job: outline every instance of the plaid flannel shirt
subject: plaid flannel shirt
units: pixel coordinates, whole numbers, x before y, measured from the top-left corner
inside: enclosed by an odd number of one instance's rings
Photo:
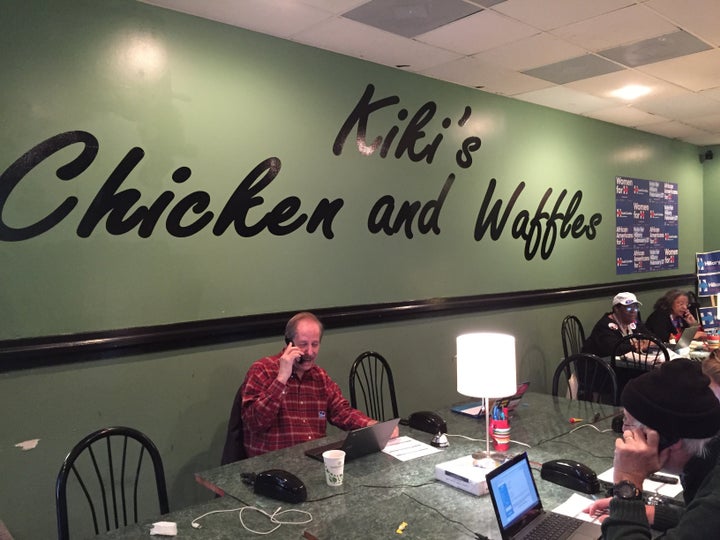
[[[329,376],[325,370],[315,365],[299,379],[293,374],[285,385],[277,381],[280,354],[256,361],[249,369],[245,379],[242,397],[242,413],[244,442],[248,457],[258,455],[326,436],[326,421],[344,430],[356,429],[368,425],[372,418],[351,407],[347,399],[343,397],[340,388]]]

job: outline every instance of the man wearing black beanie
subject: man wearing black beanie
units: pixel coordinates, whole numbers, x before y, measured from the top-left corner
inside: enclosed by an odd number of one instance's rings
[[[714,438],[720,430],[720,404],[709,386],[710,379],[703,374],[699,363],[682,358],[671,361],[628,382],[620,398],[625,411],[623,438],[616,439],[614,459],[614,485],[612,498],[596,501],[588,510],[591,514],[609,509],[609,515],[602,523],[603,539],[651,538],[650,527],[665,531],[663,538],[720,538],[720,439]],[[669,505],[645,506],[641,492],[643,480],[650,474],[660,470],[681,475],[686,507],[681,513]]]

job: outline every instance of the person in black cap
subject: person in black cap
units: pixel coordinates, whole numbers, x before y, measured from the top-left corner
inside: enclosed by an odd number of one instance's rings
[[[720,403],[709,386],[710,379],[702,373],[700,364],[691,360],[680,358],[667,363],[628,382],[621,396],[621,402],[625,410],[622,438],[616,440],[613,465],[614,469],[613,497],[594,502],[587,510],[590,514],[599,514],[609,509],[609,516],[602,521],[603,538],[651,538],[650,527],[663,531],[666,538],[720,538],[720,439],[715,437],[720,430]],[[682,509],[666,504],[646,506],[642,499],[642,484],[646,477],[659,470],[680,475],[686,507]]]

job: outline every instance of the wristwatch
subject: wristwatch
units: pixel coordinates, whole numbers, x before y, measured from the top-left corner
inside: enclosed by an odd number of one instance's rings
[[[642,491],[637,488],[631,481],[624,480],[613,485],[613,497],[617,499],[626,500],[642,500]]]

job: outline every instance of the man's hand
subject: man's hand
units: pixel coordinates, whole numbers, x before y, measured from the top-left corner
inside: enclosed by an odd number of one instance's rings
[[[612,498],[604,498],[595,501],[583,511],[588,514],[599,522],[601,523],[609,514],[609,505]]]
[[[295,346],[291,341],[284,350],[279,360],[279,369],[277,377],[277,380],[284,384],[286,384],[292,374],[294,364],[297,359],[302,357],[303,353],[301,349]]]
[[[595,501],[583,511],[588,514],[596,520],[601,523],[609,516],[609,505],[612,498],[604,498]],[[646,512],[646,516],[650,525],[654,524],[654,519],[655,507],[650,505],[645,505]]]
[[[614,482],[618,483],[623,480],[628,480],[641,490],[644,479],[649,475],[657,471],[661,468],[664,462],[658,453],[659,435],[656,431],[648,428],[634,428],[625,430],[622,437],[617,439],[615,443],[615,451],[613,464],[614,470]]]

